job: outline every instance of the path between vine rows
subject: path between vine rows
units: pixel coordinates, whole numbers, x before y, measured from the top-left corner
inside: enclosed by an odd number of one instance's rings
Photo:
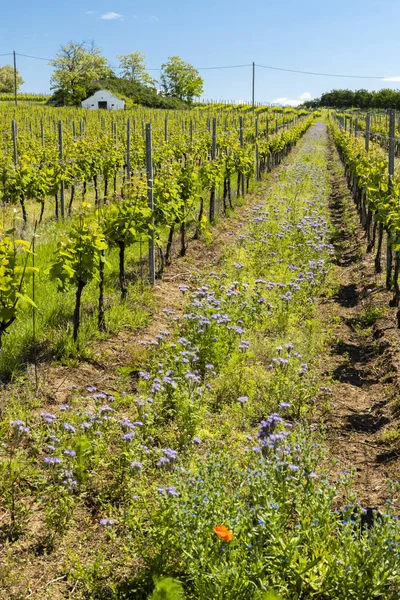
[[[334,277],[339,283],[338,293],[332,298],[321,302],[320,311],[327,328],[333,329],[333,342],[321,361],[327,381],[331,378],[333,395],[332,401],[333,411],[323,416],[327,443],[331,456],[338,459],[337,472],[355,470],[355,486],[359,503],[369,507],[382,507],[387,497],[387,478],[397,480],[400,464],[400,444],[382,444],[382,434],[399,426],[399,415],[394,411],[399,397],[398,370],[400,366],[399,331],[397,327],[394,310],[387,308],[391,296],[382,286],[383,278],[374,274],[373,256],[365,253],[366,244],[336,149],[328,135],[328,160],[331,183],[331,221],[338,233],[334,242],[336,254]],[[89,384],[109,393],[115,391],[120,384],[119,367],[129,366],[139,351],[138,340],[151,339],[168,324],[163,309],[170,308],[180,315],[184,300],[178,285],[194,283],[205,268],[217,264],[225,248],[231,244],[238,231],[244,224],[244,211],[262,198],[287,164],[296,160],[301,141],[285,161],[258,187],[257,192],[248,196],[244,206],[236,209],[229,218],[221,220],[214,229],[213,242],[208,246],[200,241],[191,241],[186,257],[174,260],[154,289],[156,307],[147,328],[135,331],[123,331],[118,335],[94,344],[94,360],[90,363],[82,363],[75,367],[44,365],[40,371],[40,394],[46,405],[59,404],[67,399],[74,384],[83,390]],[[368,328],[358,326],[365,312],[374,308],[385,309],[384,313]]]
[[[121,384],[121,379],[117,369],[131,365],[140,352],[139,340],[153,340],[160,330],[166,329],[170,323],[163,309],[174,310],[178,316],[182,312],[184,297],[179,289],[180,285],[192,285],[199,277],[205,269],[217,264],[225,248],[233,243],[239,229],[245,225],[244,214],[252,204],[259,202],[278,178],[282,170],[296,158],[301,141],[274,171],[267,175],[254,194],[247,194],[244,206],[237,206],[228,218],[220,218],[212,231],[212,242],[207,245],[201,240],[190,240],[185,258],[177,258],[165,269],[162,279],[157,280],[153,293],[155,307],[148,326],[143,329],[133,330],[125,330],[107,339],[93,343],[93,360],[89,362],[81,362],[77,367],[44,365],[39,369],[40,395],[47,405],[58,405],[67,400],[71,393],[72,385],[84,390],[88,386],[96,386],[99,390],[109,393],[116,391]],[[33,380],[33,373],[31,372],[31,385]]]
[[[366,254],[366,237],[359,220],[353,200],[347,186],[343,168],[332,140],[329,138],[328,157],[331,185],[331,221],[337,231],[334,242],[336,259],[334,278],[339,287],[334,297],[320,307],[328,323],[333,323],[332,344],[325,363],[326,375],[332,376],[333,410],[326,420],[326,440],[332,456],[340,460],[337,468],[340,472],[354,470],[354,480],[357,498],[362,506],[381,509],[388,497],[387,479],[398,480],[400,461],[400,448],[398,440],[388,443],[382,441],[390,431],[399,431],[399,397],[400,333],[396,325],[395,310],[388,307],[392,295],[385,289],[383,276],[374,273],[374,253]],[[380,315],[370,326],[365,319],[371,315]],[[400,504],[395,507],[400,513]]]

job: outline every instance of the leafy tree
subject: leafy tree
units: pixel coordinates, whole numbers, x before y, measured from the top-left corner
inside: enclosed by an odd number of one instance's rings
[[[127,55],[118,55],[117,58],[119,61],[119,66],[122,78],[132,81],[135,81],[143,85],[154,86],[156,81],[146,72],[145,61],[145,55],[138,51],[132,53]]]
[[[78,43],[71,42],[67,45],[61,47],[56,59],[49,63],[55,70],[51,78],[51,87],[58,92],[58,97],[62,99],[65,104],[77,104],[87,97],[87,88],[93,81],[112,76],[112,71],[109,66],[106,58],[101,55],[100,49],[93,45],[89,46],[86,42]]]
[[[9,93],[14,91],[14,70],[13,66],[9,65],[0,66],[0,93]],[[17,91],[24,82],[23,78],[22,78],[17,69]]]
[[[175,97],[192,103],[194,97],[198,97],[202,94],[204,82],[199,73],[191,64],[184,62],[178,55],[168,58],[168,62],[162,65],[161,82],[164,91],[166,95]]]

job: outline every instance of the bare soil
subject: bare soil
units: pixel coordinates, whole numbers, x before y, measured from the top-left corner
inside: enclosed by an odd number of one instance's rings
[[[354,471],[354,482],[359,502],[366,507],[383,507],[389,496],[387,479],[398,480],[400,461],[399,426],[400,407],[399,380],[399,346],[400,334],[397,327],[396,310],[388,308],[392,294],[386,290],[383,276],[374,272],[374,254],[365,252],[368,244],[344,175],[344,170],[331,139],[329,145],[329,161],[331,185],[331,221],[336,229],[334,243],[336,254],[334,280],[338,283],[337,292],[322,309],[328,313],[333,332],[331,349],[327,361],[326,374],[332,377],[332,401],[333,409],[326,422],[327,442],[331,455],[339,460],[337,471]],[[396,508],[400,513],[400,504],[398,498]]]

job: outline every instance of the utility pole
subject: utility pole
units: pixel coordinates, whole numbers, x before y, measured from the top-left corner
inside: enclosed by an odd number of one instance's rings
[[[16,53],[14,49],[13,53],[14,71],[14,96],[15,106],[19,105],[18,104],[17,95],[17,74],[16,57]]]
[[[253,62],[252,65],[252,108],[254,112],[255,102],[255,62]]]

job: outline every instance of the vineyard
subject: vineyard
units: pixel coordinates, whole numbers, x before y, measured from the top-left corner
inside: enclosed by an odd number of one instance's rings
[[[308,111],[265,107],[206,105],[182,111],[135,109],[115,112],[0,105],[0,187],[2,228],[0,242],[0,438],[0,599],[137,600],[400,600],[400,535],[398,333],[400,322],[400,179],[396,169],[396,115]]]
[[[10,253],[21,257],[6,274],[7,281],[2,300],[4,309],[0,319],[0,342],[3,348],[0,369],[4,377],[11,377],[26,360],[42,353],[60,357],[72,356],[79,345],[80,316],[83,311],[81,346],[93,335],[94,303],[98,304],[98,329],[102,332],[134,324],[146,316],[132,306],[142,289],[141,285],[148,277],[144,255],[151,239],[150,279],[160,274],[174,252],[184,256],[190,235],[196,236],[220,215],[232,210],[234,200],[244,196],[253,180],[279,162],[310,124],[312,118],[305,112],[258,109],[256,115],[246,115],[246,110],[217,108],[165,115],[161,112],[141,110],[115,115],[73,109],[62,111],[63,120],[54,121],[50,109],[20,109],[16,115],[13,108],[1,111],[0,195],[5,236],[2,255],[6,260]],[[18,311],[29,303],[32,321],[17,319]],[[153,174],[149,209],[149,168]],[[132,285],[131,302],[126,302],[130,281]],[[175,249],[174,236],[179,235],[179,249]],[[116,278],[120,289],[121,303],[116,292]],[[152,139],[146,146],[146,127]],[[62,292],[62,303],[57,295],[56,288]],[[35,297],[31,293],[33,277]]]

